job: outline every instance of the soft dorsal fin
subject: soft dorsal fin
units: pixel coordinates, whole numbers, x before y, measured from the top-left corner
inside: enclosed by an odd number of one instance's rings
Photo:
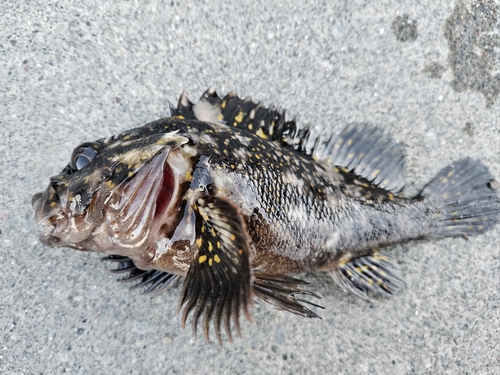
[[[365,123],[355,123],[347,125],[340,134],[336,134],[329,138],[324,138],[314,133],[309,126],[297,127],[295,120],[285,121],[285,111],[280,111],[273,106],[266,107],[258,102],[253,102],[251,98],[241,99],[233,92],[228,93],[223,99],[219,97],[214,88],[208,88],[195,105],[189,101],[185,92],[180,97],[177,108],[170,107],[172,115],[182,116],[188,119],[195,118],[202,121],[224,124],[228,126],[246,130],[262,138],[280,143],[284,146],[293,148],[297,151],[313,157],[319,160],[325,160],[336,166],[345,168],[381,188],[396,194],[402,193],[405,183],[405,159],[402,147],[389,136],[383,133],[381,129]]]
[[[343,167],[364,178],[381,188],[397,194],[401,193],[405,184],[405,157],[402,147],[381,129],[365,123],[354,123],[348,125],[338,134],[325,141],[317,140],[311,155],[320,160],[325,160],[337,166]]]

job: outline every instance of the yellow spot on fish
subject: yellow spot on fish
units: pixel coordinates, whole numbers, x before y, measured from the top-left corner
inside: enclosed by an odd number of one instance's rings
[[[203,255],[199,257],[199,262],[200,264],[206,261],[207,260],[207,256],[205,255]]]
[[[234,241],[236,238],[237,237],[233,234],[231,234],[230,239],[232,241]]]
[[[213,262],[212,258],[210,258],[209,261],[209,266],[212,266]]]
[[[219,121],[223,120],[223,116],[224,115],[220,114],[217,116],[217,120]]]
[[[376,178],[379,174],[380,173],[380,169],[378,169],[374,171],[373,172],[370,177],[370,179]]]
[[[353,139],[349,139],[347,143],[348,146],[352,145],[353,141]]]
[[[447,175],[449,177],[451,177],[454,173],[454,171],[450,171]]]
[[[253,130],[253,125],[250,123],[248,126],[249,131],[250,130]]]
[[[227,103],[225,102],[227,101],[222,101],[221,106],[222,110],[223,109],[225,108]]]
[[[350,153],[348,156],[348,159],[350,159],[354,158],[355,154],[354,153]]]
[[[243,120],[243,115],[244,115],[242,111],[240,111],[237,116],[234,117],[235,121],[239,123]]]
[[[216,245],[219,250],[221,248],[221,244],[218,240],[216,244]]]
[[[214,258],[215,262],[220,263],[221,261],[221,260],[217,254],[215,254]]]
[[[106,182],[106,186],[110,189],[114,187],[116,185],[112,182],[114,181],[109,180]]]
[[[196,244],[199,248],[202,244],[202,239],[200,238],[199,238],[196,240]]]
[[[210,252],[213,251],[213,247],[212,242],[208,242],[208,249]]]
[[[260,127],[256,132],[255,134],[260,137],[264,139],[268,139],[268,136],[265,134],[264,133]]]

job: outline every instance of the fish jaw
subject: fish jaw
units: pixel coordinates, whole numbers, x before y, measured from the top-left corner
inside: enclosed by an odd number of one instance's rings
[[[146,246],[154,236],[152,231],[160,229],[160,221],[165,220],[178,198],[178,177],[170,166],[168,160],[170,149],[166,147],[161,150],[148,162],[141,166],[133,176],[114,186],[105,179],[95,191],[86,210],[78,210],[78,195],[73,196],[69,193],[57,193],[58,188],[51,183],[46,191],[35,194],[32,199],[32,204],[35,211],[35,218],[41,230],[40,241],[48,246],[57,247],[63,246],[85,251],[108,252],[130,256]]]

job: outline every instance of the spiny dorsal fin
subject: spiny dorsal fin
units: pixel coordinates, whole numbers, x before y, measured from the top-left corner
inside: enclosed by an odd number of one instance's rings
[[[249,131],[265,139],[276,141],[283,141],[284,135],[295,129],[296,125],[294,120],[290,121],[285,121],[285,112],[280,110],[273,106],[265,107],[261,102],[253,102],[251,96],[241,100],[236,93],[232,92],[224,97],[221,102],[221,113],[225,124]]]
[[[336,166],[343,167],[381,188],[396,194],[402,193],[405,183],[405,158],[401,146],[379,128],[363,123],[355,123],[347,125],[340,134],[336,134],[329,138],[323,138],[319,135],[314,134],[310,126],[297,127],[295,120],[285,121],[285,111],[280,111],[274,106],[265,107],[262,103],[252,101],[251,96],[244,99],[239,98],[235,92],[231,92],[221,99],[213,87],[205,91],[198,102],[194,106],[183,91],[177,109],[171,109],[171,112],[188,118],[195,118],[202,121],[224,124],[228,126],[246,130],[262,138],[278,142],[284,146],[293,148],[297,151],[313,157],[319,160],[325,160]]]
[[[178,101],[177,108],[176,108],[171,105],[170,106],[170,110],[171,116],[181,116],[187,119],[194,119],[195,117],[193,110],[193,103],[188,99],[186,91],[183,91]]]
[[[189,100],[184,91],[180,98],[177,108],[170,107],[171,116],[182,116],[187,119],[195,118],[201,121],[223,124],[245,130],[265,139],[281,142],[287,144],[286,139],[288,139],[290,134],[295,134],[296,130],[296,124],[294,120],[289,121],[285,121],[285,111],[280,111],[273,106],[265,107],[261,102],[253,102],[250,96],[244,99],[239,98],[235,92],[228,93],[224,98],[220,98],[213,87],[205,91],[197,103],[193,105]]]

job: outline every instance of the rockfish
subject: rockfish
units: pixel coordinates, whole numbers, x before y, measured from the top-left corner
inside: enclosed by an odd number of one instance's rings
[[[390,297],[403,287],[403,281],[397,262],[383,247],[411,240],[448,237],[468,237],[485,232],[498,221],[500,210],[499,185],[482,162],[467,157],[446,167],[414,198],[402,196],[405,180],[405,159],[402,147],[380,129],[365,123],[349,123],[340,133],[329,137],[317,135],[308,127],[298,127],[294,120],[287,121],[283,112],[231,93],[222,98],[209,88],[197,104],[191,103],[184,92],[175,108],[171,106],[171,116],[108,138],[82,144],[74,150],[69,163],[59,174],[51,178],[48,189],[35,195],[32,200],[36,220],[45,230],[40,239],[43,244],[104,253],[119,264],[115,271],[128,274],[124,279],[146,287],[146,291],[166,290],[183,278],[179,307],[183,328],[190,313],[194,332],[201,318],[204,335],[208,340],[211,321],[217,339],[221,343],[221,324],[232,341],[231,324],[240,333],[239,317],[242,312],[251,321],[249,310],[253,300],[262,300],[284,310],[307,317],[317,317],[317,305],[303,296],[319,297],[304,288],[305,282],[292,275],[307,271],[328,272],[342,288],[368,301],[373,292]]]

